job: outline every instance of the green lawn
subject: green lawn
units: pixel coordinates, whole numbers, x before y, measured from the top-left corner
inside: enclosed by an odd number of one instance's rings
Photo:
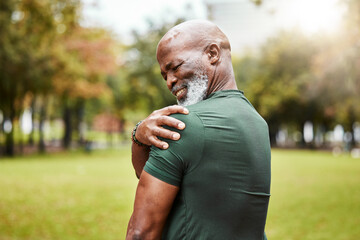
[[[119,150],[94,152],[90,154],[80,153],[60,153],[42,156],[34,156],[11,159],[0,159],[0,240],[27,239],[25,240],[60,239],[68,240],[75,239],[93,240],[112,239],[124,239],[128,220],[131,214],[133,201],[137,180],[131,167],[129,147]],[[280,240],[305,240],[328,239],[345,240],[360,239],[360,159],[352,159],[348,156],[334,157],[329,153],[301,151],[274,150],[272,160],[272,187],[266,231],[269,239]]]

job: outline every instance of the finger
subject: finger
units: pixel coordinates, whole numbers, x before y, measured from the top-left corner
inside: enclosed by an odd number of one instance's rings
[[[181,121],[175,118],[168,116],[162,116],[158,118],[157,124],[160,125],[165,125],[171,127],[176,128],[180,130],[184,129],[185,128],[185,124]]]
[[[163,110],[163,114],[168,115],[176,113],[188,114],[189,112],[190,111],[186,108],[182,106],[178,105],[171,105],[173,106],[169,106],[162,109]]]
[[[172,140],[176,140],[180,139],[180,134],[176,132],[172,131],[169,130],[164,128],[157,127],[153,129],[153,133],[156,137],[160,137]]]
[[[149,140],[153,146],[163,149],[167,149],[169,147],[168,143],[164,142],[165,141],[160,141],[157,137],[153,136],[152,136],[148,138],[150,139]]]

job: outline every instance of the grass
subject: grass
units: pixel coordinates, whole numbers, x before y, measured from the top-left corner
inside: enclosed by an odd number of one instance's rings
[[[6,240],[78,239],[97,240],[124,239],[128,220],[131,213],[137,181],[131,166],[129,147],[120,150],[94,152],[90,154],[76,152],[24,157],[12,159],[0,159],[0,240]],[[324,239],[351,240],[360,239],[360,160],[346,156],[334,157],[329,153],[320,152],[272,150],[272,186],[266,231],[269,239],[282,240],[317,240]]]
[[[137,180],[131,167],[129,150],[120,150],[109,152],[97,152],[90,155],[81,153],[61,154],[4,160],[0,161],[0,240],[27,239],[70,239],[124,239],[127,222],[132,211],[133,201]]]
[[[329,153],[305,151],[278,151],[273,151],[271,197],[266,231],[270,239],[305,240],[318,240],[322,239],[351,240],[360,239],[360,159],[353,159],[346,155],[338,157],[334,157]]]

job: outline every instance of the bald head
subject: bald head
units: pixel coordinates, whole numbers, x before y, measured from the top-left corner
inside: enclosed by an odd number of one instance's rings
[[[185,49],[190,48],[199,48],[203,51],[209,45],[214,43],[218,45],[221,49],[230,51],[231,50],[229,41],[225,34],[214,24],[208,21],[204,20],[190,20],[175,26],[168,31],[159,42],[158,47],[165,45],[168,45],[182,47]]]
[[[193,96],[200,96],[200,100],[204,98],[213,92],[228,89],[236,89],[236,85],[231,62],[230,44],[224,33],[214,24],[208,21],[200,20],[191,20],[180,24],[170,29],[163,37],[160,41],[157,48],[157,57],[160,67],[162,76],[166,80],[168,88],[177,98],[179,103],[185,102]]]

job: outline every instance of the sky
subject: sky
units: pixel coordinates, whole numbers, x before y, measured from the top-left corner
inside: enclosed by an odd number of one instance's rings
[[[175,20],[179,17],[191,15],[191,18],[195,18],[206,19],[206,10],[201,0],[151,0],[89,0],[83,0],[84,7],[83,12],[84,17],[83,24],[87,26],[95,25],[96,26],[104,26],[112,30],[124,39],[128,40],[131,30],[135,29],[139,31],[145,31],[147,26],[147,19],[157,22],[166,21],[171,21]],[[185,7],[190,4],[193,10],[189,13]]]
[[[268,37],[280,29],[287,29],[295,27],[302,29],[305,33],[312,34],[322,31],[332,32],[336,30],[341,20],[343,12],[343,8],[338,4],[338,0],[263,0],[263,4],[259,7],[255,6],[250,0],[137,0],[83,0],[84,5],[82,22],[84,26],[102,26],[112,30],[117,35],[126,43],[131,43],[131,31],[134,29],[141,32],[146,30],[147,24],[146,20],[150,19],[156,23],[173,21],[179,17],[185,17],[188,19],[206,19],[208,14],[206,4],[211,4],[215,7],[214,21],[224,32],[228,37],[235,49],[241,49],[247,47],[257,47]]]
[[[340,21],[342,17],[343,9],[337,0],[282,0],[281,7],[278,11],[279,11],[279,15],[278,19],[285,27],[289,27],[297,25],[304,30],[311,33],[315,32],[319,30],[325,30],[330,31],[336,27]],[[273,4],[273,8],[274,8],[276,12],[276,4]],[[270,2],[277,2],[275,1],[267,1]]]

